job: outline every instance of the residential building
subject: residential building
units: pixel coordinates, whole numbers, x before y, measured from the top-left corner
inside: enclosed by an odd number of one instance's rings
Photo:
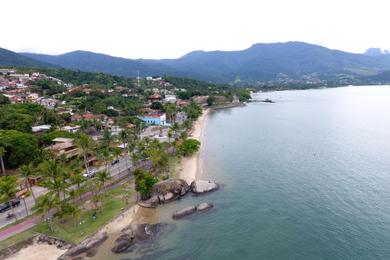
[[[68,159],[74,158],[80,154],[80,151],[75,144],[73,138],[65,138],[59,137],[52,140],[55,143],[51,146],[47,148],[52,151],[56,156],[60,156],[65,155],[65,158]]]
[[[146,115],[142,117],[140,117],[141,120],[145,122],[149,125],[166,125],[166,115],[165,113],[163,114],[152,114]]]
[[[46,131],[51,129],[51,125],[39,125],[37,126],[33,126],[32,128],[32,132],[34,133],[38,133]]]
[[[176,97],[175,95],[166,95],[164,101],[164,102],[169,103],[176,103],[177,98]]]
[[[81,127],[78,125],[74,125],[76,126],[65,126],[61,128],[61,130],[66,131],[71,133],[75,133],[79,131]]]

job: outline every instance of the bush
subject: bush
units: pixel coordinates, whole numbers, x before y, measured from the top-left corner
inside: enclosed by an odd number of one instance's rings
[[[182,156],[189,156],[195,153],[199,150],[200,146],[200,142],[198,140],[194,139],[185,139],[179,146],[179,150]]]

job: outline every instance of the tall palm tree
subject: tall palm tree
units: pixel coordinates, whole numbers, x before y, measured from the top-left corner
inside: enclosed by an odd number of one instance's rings
[[[41,219],[43,220],[45,219],[48,226],[48,228],[52,233],[53,231],[53,230],[50,224],[48,217],[50,213],[50,210],[58,206],[58,200],[54,197],[49,194],[45,194],[45,195],[39,197],[36,204],[32,207],[32,211],[41,215]]]
[[[45,178],[44,183],[43,181],[43,186],[49,189],[49,193],[55,196],[61,201],[61,194],[63,194],[63,198],[65,198],[67,192],[70,185],[66,180],[69,176],[68,168],[64,162],[56,159],[52,159],[44,162],[40,165],[39,170]]]
[[[36,199],[35,195],[31,186],[30,187],[29,177],[33,176],[35,173],[35,169],[34,169],[32,164],[27,164],[29,165],[22,165],[20,168],[21,174],[24,178],[24,181],[26,186],[28,190],[31,194],[33,198],[35,203],[36,203]]]
[[[0,196],[1,196],[8,201],[8,202],[11,206],[12,212],[15,218],[16,221],[17,219],[17,217],[15,213],[14,207],[12,206],[11,199],[12,199],[16,196],[17,184],[17,178],[14,176],[3,176],[1,177],[0,178]]]
[[[106,189],[105,184],[109,179],[110,181],[111,177],[107,171],[100,171],[102,172],[98,172],[96,176],[97,181],[102,185],[104,193],[106,194]]]
[[[104,146],[109,147],[110,147],[111,144],[113,140],[113,136],[112,136],[110,131],[107,128],[103,130],[102,141]]]
[[[76,144],[81,151],[83,157],[85,169],[89,172],[88,163],[88,155],[91,151],[93,146],[93,141],[89,136],[85,134],[81,134],[77,140],[76,139]]]
[[[114,148],[113,150],[113,154],[114,158],[119,160],[119,157],[122,153],[121,149],[117,148]],[[118,173],[119,175],[121,171],[120,167],[120,163],[118,163]]]
[[[122,130],[119,135],[119,139],[120,139],[124,146],[125,151],[126,151],[125,155],[126,171],[130,172],[129,171],[128,162],[128,159],[130,155],[128,147],[129,145],[128,136],[129,138],[128,132],[126,130]]]
[[[84,190],[81,186],[86,180],[86,179],[82,174],[82,169],[78,161],[76,161],[70,165],[71,172],[70,176],[70,180],[72,184],[77,186],[77,190],[73,192],[78,195],[79,201],[81,201],[81,197],[82,193]]]
[[[4,147],[0,146],[0,162],[3,176],[4,174],[5,176],[5,169],[3,157],[4,157],[6,150]]]

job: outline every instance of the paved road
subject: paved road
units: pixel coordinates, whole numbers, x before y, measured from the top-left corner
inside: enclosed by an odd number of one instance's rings
[[[40,216],[32,216],[27,218],[20,223],[11,226],[0,231],[0,241],[4,240],[16,234],[20,233],[33,227],[36,225],[41,222]],[[123,168],[121,167],[122,165],[118,165],[121,170],[121,172],[118,171],[118,167],[112,167],[115,172],[113,176],[114,179],[121,179],[121,181],[107,188],[109,189],[109,190],[117,187],[128,181],[133,178],[133,176],[128,174],[128,172],[126,169],[126,164],[124,160],[123,163]],[[83,199],[87,199],[92,195],[91,192],[86,192],[88,193],[83,194]],[[50,215],[54,214],[53,210]],[[131,168],[130,166],[129,164],[129,168]]]
[[[121,177],[120,173],[124,174],[126,170],[126,161],[127,159],[127,164],[130,169],[132,165],[127,155],[126,157],[121,158],[117,164],[110,166],[109,171],[111,176],[114,178]],[[12,210],[5,211],[7,212],[0,213],[0,228],[4,227],[15,222],[15,218],[7,219],[7,214],[12,212]],[[15,208],[15,213],[18,219],[21,219],[27,216],[26,208],[23,201],[22,199],[19,206]],[[31,195],[25,199],[28,213],[30,216],[31,210],[35,203]],[[35,196],[38,197],[48,192],[45,188],[39,187],[34,186],[33,189]],[[99,170],[104,170],[106,167],[100,167]]]

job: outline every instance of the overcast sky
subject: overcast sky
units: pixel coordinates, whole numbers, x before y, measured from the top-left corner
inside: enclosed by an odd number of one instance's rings
[[[86,50],[130,58],[176,58],[194,50],[234,50],[245,49],[255,43],[266,42],[303,41],[352,52],[363,52],[370,47],[390,48],[390,0],[384,0],[263,0],[105,0],[7,0],[0,3],[0,46],[14,51],[23,51],[56,54],[77,50]]]

